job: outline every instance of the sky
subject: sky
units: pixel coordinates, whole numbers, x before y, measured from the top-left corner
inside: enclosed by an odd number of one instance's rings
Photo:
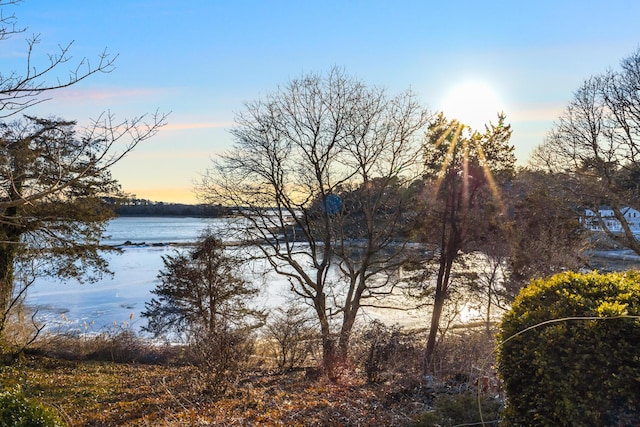
[[[259,98],[305,73],[325,73],[336,66],[369,85],[384,87],[391,96],[410,88],[432,113],[451,107],[451,94],[473,82],[489,89],[513,129],[512,141],[519,164],[524,164],[533,148],[541,144],[583,80],[619,66],[620,61],[640,48],[640,2],[633,0],[441,1],[419,0],[370,1],[358,0],[183,0],[112,0],[108,1],[66,0],[25,0],[16,6],[4,6],[4,16],[14,12],[25,32],[0,43],[0,72],[23,68],[28,36],[39,33],[40,41],[33,56],[41,62],[60,45],[72,42],[73,61],[85,57],[94,62],[104,49],[118,57],[112,73],[95,75],[73,86],[50,94],[52,99],[29,110],[29,114],[76,120],[81,124],[107,111],[122,119],[158,111],[169,112],[168,123],[157,136],[145,141],[113,168],[113,174],[121,183],[124,191],[146,199],[166,202],[197,203],[193,187],[217,155],[233,146],[229,130],[245,103]]]

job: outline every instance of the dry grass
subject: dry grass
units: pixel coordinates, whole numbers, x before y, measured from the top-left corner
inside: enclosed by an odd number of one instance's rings
[[[21,384],[26,394],[56,408],[72,426],[194,426],[198,425],[235,426],[372,426],[409,426],[413,417],[424,410],[423,404],[410,398],[405,386],[386,384],[367,385],[361,379],[344,377],[338,385],[324,380],[307,380],[304,369],[283,374],[259,372],[247,377],[223,397],[209,395],[197,369],[189,366],[168,366],[141,364],[120,364],[111,362],[67,360],[30,355],[16,365],[0,370],[0,382],[6,386]]]
[[[21,384],[26,396],[36,398],[58,410],[70,426],[411,426],[418,415],[427,411],[439,393],[456,394],[460,384],[443,377],[441,381],[422,383],[419,371],[421,341],[394,346],[375,384],[368,383],[358,357],[337,384],[319,376],[314,368],[300,369],[280,373],[273,369],[273,365],[256,356],[252,362],[222,395],[213,392],[202,369],[185,363],[176,349],[149,346],[125,330],[115,334],[91,338],[58,336],[42,342],[40,348],[27,354],[16,364],[0,368],[0,388]],[[458,352],[457,356],[449,354],[441,364],[450,364],[450,372],[461,372],[466,376],[472,374],[478,364],[485,362],[486,354],[479,350],[479,359],[474,362],[470,350],[478,351],[482,344],[482,335],[470,335],[456,337],[448,345],[447,352]],[[468,379],[468,385],[473,387],[473,379]]]

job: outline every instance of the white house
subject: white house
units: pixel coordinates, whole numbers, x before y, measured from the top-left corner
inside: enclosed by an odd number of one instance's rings
[[[613,211],[610,207],[604,206],[599,208],[598,212],[604,224],[612,233],[622,233],[623,231],[621,224],[615,217]],[[629,226],[636,238],[640,238],[640,211],[630,207],[625,207],[620,210]],[[603,227],[597,214],[593,210],[586,209],[584,213],[583,220],[585,227],[592,231],[603,231]]]

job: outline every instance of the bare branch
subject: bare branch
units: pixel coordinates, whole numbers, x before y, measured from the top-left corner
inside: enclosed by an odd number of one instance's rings
[[[573,99],[544,142],[536,151],[533,166],[558,175],[566,185],[567,190],[574,194],[573,206],[587,208],[597,212],[603,204],[612,207],[614,211],[626,206],[638,208],[640,201],[638,174],[640,170],[640,49],[623,60],[621,70],[608,72],[587,79],[575,93]],[[617,212],[616,217],[620,222],[623,233],[614,233],[604,228],[609,237],[640,254],[640,246],[631,230],[627,218]]]
[[[96,64],[92,65],[88,58],[83,58],[66,71],[66,77],[57,74],[61,67],[73,60],[70,52],[74,42],[59,46],[58,52],[48,55],[48,63],[41,67],[33,65],[36,46],[40,43],[40,35],[34,35],[27,40],[27,54],[23,72],[13,71],[5,75],[0,73],[0,118],[7,118],[51,98],[42,95],[52,91],[69,87],[97,73],[110,73],[115,67],[115,62],[118,55],[111,55],[106,49],[98,56]]]
[[[391,98],[382,90],[368,87],[336,68],[325,75],[310,74],[289,82],[286,86],[260,100],[248,104],[236,118],[237,127],[231,130],[236,142],[235,148],[220,157],[203,179],[199,194],[206,200],[234,207],[246,221],[246,240],[257,244],[272,268],[289,280],[293,293],[313,306],[319,321],[326,351],[346,353],[350,332],[363,300],[374,297],[384,287],[375,281],[403,263],[405,238],[400,230],[407,225],[404,213],[409,205],[403,197],[408,184],[418,176],[419,136],[429,117],[409,91]],[[339,352],[333,342],[335,333],[339,336]]]

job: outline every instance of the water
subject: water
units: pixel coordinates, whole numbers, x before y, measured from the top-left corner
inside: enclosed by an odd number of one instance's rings
[[[163,268],[162,256],[175,254],[175,250],[185,250],[181,246],[161,245],[172,243],[182,244],[196,241],[200,234],[207,228],[221,233],[229,228],[229,221],[224,219],[200,218],[175,218],[121,217],[113,220],[108,224],[102,244],[122,247],[122,253],[104,253],[113,275],[105,275],[99,282],[81,284],[75,281],[61,282],[54,278],[39,278],[29,289],[26,301],[27,306],[36,311],[36,320],[46,324],[48,328],[57,328],[61,329],[76,328],[90,332],[100,331],[114,326],[129,325],[137,329],[146,324],[146,319],[141,319],[140,313],[145,309],[144,303],[152,298],[151,290],[155,288],[159,271]],[[129,240],[133,245],[122,245]]]
[[[184,244],[194,242],[207,227],[224,238],[229,230],[233,228],[231,219],[194,218],[122,217],[113,220],[108,224],[102,244],[122,247],[122,253],[104,253],[113,275],[106,275],[96,283],[79,284],[75,281],[61,282],[54,278],[40,278],[30,287],[26,301],[27,306],[37,311],[36,320],[46,324],[47,329],[64,330],[78,330],[82,332],[98,332],[125,325],[137,330],[146,325],[146,319],[140,317],[145,308],[145,303],[153,297],[152,291],[158,282],[157,275],[163,267],[162,255],[173,255],[178,250],[185,250]],[[264,273],[266,266],[253,263],[252,270],[244,273],[247,279],[257,284],[262,290],[254,305],[267,309],[284,305],[290,295],[289,286],[284,277],[272,272]],[[401,312],[392,310],[372,309],[363,309],[360,315],[369,319],[376,318],[390,324],[397,323],[411,327],[424,327],[426,316],[424,311]]]

